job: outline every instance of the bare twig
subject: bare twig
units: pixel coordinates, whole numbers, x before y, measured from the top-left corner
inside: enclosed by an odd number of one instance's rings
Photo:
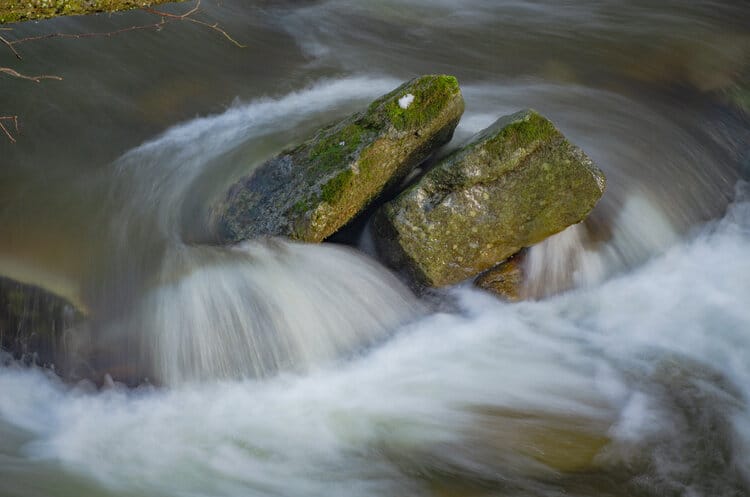
[[[58,76],[50,75],[43,75],[31,76],[22,74],[18,72],[13,69],[5,67],[0,67],[0,73],[4,73],[17,78],[33,81],[38,83],[45,79],[58,80],[64,79]]]
[[[59,38],[78,39],[100,37],[111,37],[127,32],[145,30],[159,30],[165,25],[171,22],[178,21],[187,21],[207,27],[219,33],[236,46],[242,48],[246,47],[234,39],[216,23],[212,24],[192,17],[191,16],[200,10],[201,0],[196,0],[195,5],[189,10],[182,14],[173,14],[149,8],[144,8],[141,10],[161,17],[160,22],[144,25],[136,25],[112,31],[104,32],[70,33],[50,33],[42,35],[25,37],[12,40],[0,36],[0,41],[7,46],[14,54],[17,58],[21,58],[15,46],[24,43],[53,38]]]
[[[234,45],[241,48],[246,47],[233,38],[216,23],[211,23],[191,17],[199,11],[202,0],[195,0],[195,5],[183,14],[173,14],[148,7],[141,10],[160,17],[159,22],[143,25],[135,25],[107,32],[63,33],[51,33],[14,39],[9,39],[4,36],[0,36],[0,42],[8,48],[18,60],[22,58],[16,46],[24,43],[54,38],[83,39],[83,38],[110,37],[131,31],[152,30],[159,31],[162,27],[171,22],[186,21],[206,27],[217,32]],[[38,75],[32,76],[23,74],[9,67],[0,67],[0,74],[5,74],[17,78],[39,83],[43,80],[62,80],[60,76],[48,75]],[[8,128],[7,122],[12,122],[15,129],[15,134],[18,135],[18,116],[0,116],[0,129],[13,143],[17,142],[14,135]],[[0,31],[12,31],[13,28],[0,27]]]
[[[120,29],[114,31],[104,32],[72,33],[50,33],[42,35],[26,37],[8,41],[2,40],[16,53],[14,46],[23,43],[53,38],[60,38],[77,39],[101,37],[109,37],[132,31],[156,29],[160,29],[166,22],[164,19],[156,23],[145,25],[136,25]]]
[[[18,59],[23,59],[13,45],[13,43],[9,41],[5,38],[1,36],[0,37],[0,41],[8,47]]]
[[[18,116],[0,116],[0,131],[1,129],[12,143],[16,142],[15,138],[11,132],[6,126],[6,122],[9,121],[12,123],[16,134],[19,134]]]
[[[194,7],[185,13],[180,15],[168,13],[148,7],[141,9],[146,12],[161,16],[163,20],[166,18],[181,21],[187,21],[207,27],[221,34],[230,42],[240,48],[245,48],[246,46],[240,43],[230,36],[226,31],[219,27],[218,23],[211,24],[194,18],[190,16],[199,11],[201,0],[196,0]]]

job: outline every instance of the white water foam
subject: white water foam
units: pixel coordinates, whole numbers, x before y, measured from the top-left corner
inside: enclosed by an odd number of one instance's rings
[[[306,245],[275,240],[263,242],[247,243],[230,249],[188,247],[170,256],[159,278],[159,285],[144,295],[140,306],[127,319],[124,333],[140,334],[141,351],[159,381],[171,385],[197,380],[269,376],[284,370],[306,371],[351,354],[384,340],[401,324],[418,316],[423,309],[410,291],[393,276],[377,264],[351,249],[330,245]]]
[[[538,438],[514,444],[524,425],[507,432],[482,423],[486,412],[530,413],[554,429],[559,416],[583,420],[611,441],[594,463],[597,468],[647,467],[641,490],[652,496],[677,489],[689,495],[714,495],[707,488],[742,491],[743,485],[702,465],[720,452],[724,467],[748,476],[750,365],[745,352],[750,345],[750,285],[750,224],[750,203],[741,202],[692,241],[678,245],[640,269],[590,289],[583,289],[541,302],[502,304],[479,292],[459,289],[460,314],[435,314],[403,329],[399,335],[365,357],[303,375],[284,375],[268,380],[186,385],[177,389],[113,390],[92,394],[69,389],[35,371],[0,368],[0,424],[23,431],[28,439],[13,457],[35,466],[58,460],[66,472],[91,478],[113,493],[152,495],[380,495],[404,490],[420,495],[426,490],[412,475],[434,471],[509,482],[543,482],[551,469],[528,453],[546,447]],[[692,423],[700,414],[712,424]],[[571,443],[560,432],[556,443]]]

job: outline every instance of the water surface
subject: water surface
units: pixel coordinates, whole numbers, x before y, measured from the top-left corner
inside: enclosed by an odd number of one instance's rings
[[[506,1],[248,2],[205,2],[201,16],[218,21],[247,48],[237,48],[210,29],[185,22],[110,38],[52,39],[20,45],[23,61],[0,54],[0,63],[24,72],[61,75],[64,81],[1,80],[0,114],[18,114],[22,127],[17,143],[0,142],[0,273],[54,289],[86,308],[92,318],[90,347],[98,352],[78,370],[150,381],[130,390],[119,384],[64,383],[42,370],[20,368],[5,357],[0,368],[0,495],[213,496],[281,495],[740,496],[750,493],[749,341],[750,233],[747,183],[750,131],[748,117],[721,97],[750,66],[750,8],[741,2]],[[530,250],[528,297],[553,296],[512,306],[462,286],[421,301],[383,267],[350,247],[296,245],[280,240],[227,248],[204,246],[206,207],[248,168],[411,78],[424,73],[456,74],[468,105],[449,150],[502,115],[530,106],[546,114],[606,172],[609,189],[589,219]],[[9,35],[105,31],[155,20],[150,14],[134,13],[19,24]]]

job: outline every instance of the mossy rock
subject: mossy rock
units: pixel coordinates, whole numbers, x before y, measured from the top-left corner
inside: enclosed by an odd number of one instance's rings
[[[180,2],[185,0],[1,0],[0,5],[0,23],[10,23],[64,16],[90,14],[104,12],[110,12],[140,8],[171,2]]]
[[[379,209],[375,217],[375,237],[380,255],[392,266],[407,273],[420,285],[437,287],[453,284],[477,275],[503,261],[523,248],[534,244],[582,220],[592,209],[605,190],[605,179],[602,173],[582,151],[565,139],[549,120],[530,109],[502,118],[472,138],[468,144],[443,160],[412,187]]]
[[[44,365],[58,362],[62,355],[64,333],[83,321],[83,314],[66,300],[38,287],[21,283],[8,278],[0,277],[0,348],[10,352],[15,358]]]
[[[212,208],[210,218],[217,239],[222,243],[231,243],[263,236],[284,236],[304,242],[320,242],[334,233],[361,211],[386,188],[399,182],[438,147],[450,140],[465,106],[457,81],[453,76],[429,75],[414,79],[375,101],[365,110],[321,130],[310,140],[267,161],[232,186],[224,199]],[[415,98],[405,109],[399,104],[399,99],[410,94]]]

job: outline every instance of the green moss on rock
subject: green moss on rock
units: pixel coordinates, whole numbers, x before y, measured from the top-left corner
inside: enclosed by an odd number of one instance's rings
[[[337,131],[331,135],[321,139],[310,151],[309,155],[309,159],[315,162],[317,167],[323,171],[327,171],[335,167],[347,159],[356,152],[361,142],[364,131],[362,127],[354,123],[352,123]]]
[[[278,155],[258,167],[231,187],[225,197],[211,209],[211,219],[219,242],[228,243],[263,236],[285,236],[305,242],[319,242],[331,235],[361,211],[388,186],[401,180],[439,146],[449,141],[465,107],[457,81],[453,77],[429,75],[412,80],[374,101],[367,109],[321,130],[310,140]],[[408,94],[415,95],[414,100],[403,115],[393,122],[391,109],[398,106],[398,99]]]
[[[0,4],[0,23],[10,23],[64,16],[79,15],[126,10],[146,7],[158,4],[173,2],[180,2],[185,0],[2,0]]]
[[[349,185],[354,175],[354,173],[350,170],[343,171],[323,185],[321,193],[321,199],[330,204],[337,202],[342,196],[345,190]]]
[[[420,84],[416,85],[400,97],[410,94],[414,96],[413,102],[405,108],[400,105],[398,99],[390,99],[385,107],[389,120],[397,130],[402,130],[422,127],[436,117],[441,110],[460,90],[457,79],[453,76],[438,75],[426,77]]]
[[[584,153],[565,139],[546,118],[533,111],[527,110],[501,119],[477,135],[465,146],[442,161],[416,184],[379,210],[375,219],[375,231],[379,252],[391,266],[409,273],[422,286],[442,286],[456,283],[485,271],[519,251],[583,219],[595,205],[605,189],[605,177]]]

